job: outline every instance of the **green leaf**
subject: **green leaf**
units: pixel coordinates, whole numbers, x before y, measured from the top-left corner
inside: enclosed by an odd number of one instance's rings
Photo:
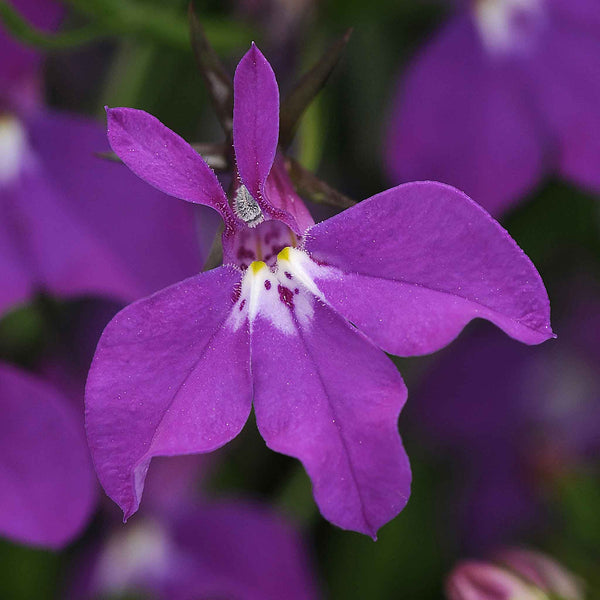
[[[301,116],[325,84],[331,73],[339,61],[352,33],[352,29],[348,29],[331,47],[326,50],[314,66],[305,74],[281,102],[279,144],[284,149],[288,147],[293,138]]]

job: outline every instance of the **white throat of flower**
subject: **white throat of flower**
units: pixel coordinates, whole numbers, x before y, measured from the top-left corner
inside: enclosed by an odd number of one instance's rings
[[[328,268],[316,264],[304,251],[291,247],[285,247],[277,256],[277,262],[272,270],[263,261],[253,261],[244,274],[240,295],[233,309],[229,324],[236,331],[247,319],[251,329],[256,318],[260,316],[268,321],[279,330],[287,334],[295,333],[297,326],[305,327],[311,322],[314,313],[313,302],[317,299],[323,300],[323,296],[315,282],[316,277],[326,277]]]
[[[0,185],[5,185],[16,178],[20,172],[25,158],[27,147],[27,142],[25,129],[21,123],[17,118],[10,115],[0,115]]]
[[[545,0],[475,0],[473,9],[475,21],[479,34],[486,49],[493,54],[501,54],[509,52],[522,43],[523,33],[519,31],[518,22],[519,16],[526,16],[533,17],[540,16],[542,11]]]
[[[125,530],[120,530],[110,537],[100,556],[95,572],[95,583],[102,592],[112,595],[120,595],[126,593],[133,583],[151,573],[158,577],[166,573],[173,555],[174,549],[165,529],[156,522],[148,519],[137,523]]]

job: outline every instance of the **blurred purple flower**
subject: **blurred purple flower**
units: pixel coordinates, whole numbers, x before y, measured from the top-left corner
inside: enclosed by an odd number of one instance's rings
[[[308,16],[314,8],[315,0],[237,0],[236,4],[239,12],[252,17],[261,23],[270,42],[276,45],[282,45],[298,35],[298,31],[304,31]]]
[[[567,472],[600,456],[600,379],[597,366],[600,355],[600,346],[597,335],[600,324],[599,296],[594,299],[590,294],[583,299],[573,292],[580,286],[573,282],[568,285],[571,317],[559,321],[560,341],[534,352],[506,338],[498,338],[489,328],[476,330],[455,345],[452,354],[442,355],[414,399],[411,417],[415,428],[433,453],[454,466],[455,501],[449,503],[452,510],[458,505],[459,517],[443,520],[460,523],[465,547],[480,550],[503,543],[512,543],[522,534],[534,528],[543,515],[545,485]]]
[[[86,578],[79,579],[77,592],[67,596],[71,598],[100,598],[133,592],[149,594],[153,598],[175,600],[194,600],[198,598],[235,598],[241,600],[278,600],[285,597],[294,600],[310,600],[319,596],[306,551],[297,534],[285,520],[257,503],[234,501],[195,503],[168,516],[144,516],[126,527],[114,530],[86,568]]]
[[[39,54],[20,46],[0,31],[0,225],[0,272],[3,282],[0,292],[0,314],[20,303],[26,302],[38,291],[69,297],[84,295],[101,295],[128,302],[201,270],[201,255],[194,207],[183,203],[174,205],[165,202],[165,195],[151,190],[120,165],[99,159],[94,154],[108,149],[103,129],[91,120],[47,110],[40,103]],[[60,6],[49,0],[20,0],[14,4],[38,26],[55,27],[61,15]]]
[[[87,523],[97,501],[96,479],[92,467],[81,422],[81,415],[64,395],[41,380],[14,367],[0,363],[0,490],[0,534],[21,543],[52,548],[60,548],[77,536]]]
[[[463,189],[493,214],[500,215],[532,191],[549,172],[555,172],[578,184],[596,191],[600,190],[600,114],[597,108],[600,91],[600,62],[594,58],[600,54],[600,3],[596,0],[470,0],[457,3],[461,9],[426,46],[401,78],[393,106],[392,122],[387,136],[386,153],[387,171],[394,182],[418,179],[438,179]]]
[[[108,510],[102,514],[105,537],[82,552],[73,567],[66,596],[71,600],[112,597],[134,593],[159,599],[178,600],[205,598],[235,598],[241,600],[264,600],[288,597],[294,600],[306,600],[318,597],[311,561],[299,535],[286,519],[259,503],[246,500],[209,500],[204,497],[202,483],[213,461],[202,455],[158,458],[146,483],[144,506],[133,523],[123,527]]]
[[[108,109],[109,137],[113,149],[136,174],[159,189],[183,199],[213,207],[223,218],[224,265],[175,285],[126,308],[107,326],[97,349],[86,389],[87,431],[95,465],[104,488],[129,518],[138,508],[151,457],[213,451],[235,437],[246,422],[253,400],[258,427],[269,448],[301,459],[311,479],[321,514],[337,525],[372,535],[403,508],[409,496],[410,470],[397,429],[397,420],[407,392],[395,366],[380,349],[399,355],[430,353],[451,341],[468,321],[476,317],[489,319],[514,338],[533,345],[551,337],[548,297],[536,269],[503,229],[463,193],[438,183],[414,183],[389,190],[315,226],[298,198],[268,183],[278,143],[279,97],[273,70],[254,45],[241,61],[235,73],[234,146],[239,177],[234,180],[230,203],[212,171],[187,143],[149,114],[128,108]]]

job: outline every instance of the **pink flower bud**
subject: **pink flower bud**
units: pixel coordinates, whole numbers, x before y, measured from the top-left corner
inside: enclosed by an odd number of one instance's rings
[[[517,574],[549,594],[562,600],[583,600],[584,596],[582,583],[578,578],[553,559],[539,552],[518,548],[507,548],[496,555],[496,560],[504,566],[509,568]]]
[[[507,570],[485,562],[475,561],[465,561],[457,566],[447,579],[445,588],[448,600],[548,600],[547,596],[536,587],[531,585]]]

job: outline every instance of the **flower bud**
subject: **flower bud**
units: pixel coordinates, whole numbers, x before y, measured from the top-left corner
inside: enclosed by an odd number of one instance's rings
[[[507,570],[485,562],[475,561],[465,561],[457,566],[447,579],[445,588],[448,600],[549,600],[547,595],[537,588]]]
[[[553,559],[539,552],[518,548],[508,548],[503,550],[496,555],[496,560],[529,582],[535,585],[553,598],[560,598],[560,600],[583,600],[584,596],[582,583],[578,578]]]

